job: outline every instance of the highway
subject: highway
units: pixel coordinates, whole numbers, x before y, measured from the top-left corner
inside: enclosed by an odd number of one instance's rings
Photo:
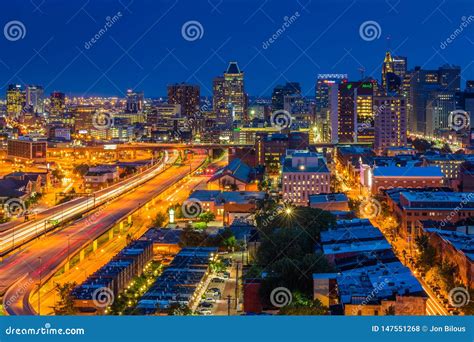
[[[37,313],[29,304],[29,296],[37,287],[56,272],[67,260],[69,256],[75,254],[91,241],[100,236],[112,226],[142,205],[185,177],[191,169],[196,170],[208,156],[201,154],[196,154],[189,164],[178,166],[172,166],[142,185],[130,190],[118,199],[110,202],[102,209],[93,214],[93,221],[88,217],[83,218],[60,230],[48,235],[29,244],[22,250],[5,258],[0,268],[0,291],[7,289],[3,299],[5,311],[11,315],[29,315]]]
[[[127,179],[117,183],[105,189],[95,192],[95,197],[80,197],[54,207],[44,211],[33,221],[18,224],[16,221],[13,226],[5,226],[0,233],[0,255],[2,255],[18,246],[39,236],[55,226],[53,222],[62,222],[90,210],[96,206],[100,205],[115,198],[145,182],[153,178],[165,168],[166,164],[174,162],[176,156],[170,157],[166,151],[163,160],[162,160],[148,169]]]

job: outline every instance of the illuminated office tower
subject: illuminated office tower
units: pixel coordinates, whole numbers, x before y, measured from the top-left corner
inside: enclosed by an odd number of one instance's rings
[[[330,116],[331,107],[330,103],[331,97],[331,92],[335,93],[336,108],[337,106],[337,99],[338,85],[348,81],[348,74],[318,74],[315,87],[315,92],[316,130],[320,133],[320,141],[331,142],[331,127]],[[337,119],[335,126],[337,129]],[[336,114],[336,120],[337,118],[337,112]]]
[[[402,96],[376,96],[374,99],[374,125],[375,131],[374,148],[379,155],[388,147],[402,147],[406,146],[407,140],[407,134],[406,99]]]
[[[227,105],[225,93],[225,81],[224,77],[216,77],[213,81],[213,110],[215,114],[216,118],[216,124],[220,127],[230,127],[232,124],[232,118],[230,110]]]
[[[65,95],[64,93],[55,91],[51,93],[50,98],[50,103],[49,116],[51,120],[59,119],[64,115],[66,107],[65,100]]]
[[[374,136],[373,95],[374,97],[375,80],[370,81],[354,82],[347,82],[338,85],[338,91],[337,102],[331,99],[331,116],[337,115],[337,135],[337,141],[342,143],[359,142],[373,142]],[[334,122],[334,116],[330,119]],[[333,141],[336,140],[333,133]],[[334,131],[336,127],[332,127]]]
[[[456,109],[455,100],[455,96],[454,92],[446,91],[437,91],[431,92],[427,101],[426,112],[426,122],[425,135],[434,137],[437,133],[440,130],[449,128],[449,117],[450,113]]]
[[[391,94],[396,93],[400,94],[403,90],[403,84],[405,76],[407,72],[407,58],[400,56],[392,56],[390,52],[387,52],[385,56],[382,68],[382,89],[385,94]]]
[[[168,85],[168,103],[175,105],[181,105],[181,111],[182,115],[189,117],[200,111],[199,110],[200,106],[200,86],[182,83],[180,84],[176,84]]]
[[[127,89],[126,100],[126,112],[131,113],[135,113],[142,112],[144,107],[144,93],[142,92],[136,92],[130,89],[128,91]]]
[[[297,96],[301,96],[301,88],[299,83],[295,82],[288,82],[284,85],[278,85],[273,89],[272,96],[272,111],[279,110],[284,110],[284,102],[285,96],[289,96],[292,95]]]
[[[444,127],[443,118],[444,114],[439,114],[446,109],[436,109],[436,107],[450,107],[450,100],[442,99],[435,100],[439,94],[449,93],[454,97],[456,92],[460,92],[460,78],[461,70],[459,66],[444,65],[435,70],[425,70],[420,67],[416,67],[410,74],[410,79],[408,113],[408,128],[410,132],[420,134],[426,134],[430,135],[438,128]],[[440,123],[436,123],[439,117]],[[431,122],[427,123],[428,119]]]
[[[36,113],[43,113],[44,111],[44,90],[42,86],[36,85],[29,85],[27,86],[26,87],[26,105],[31,107],[33,112]]]
[[[237,62],[230,62],[228,68],[224,74],[224,93],[226,105],[229,109],[233,121],[243,122],[247,121],[247,97],[244,90],[244,73],[240,69]]]
[[[10,84],[7,89],[6,98],[6,109],[7,115],[11,117],[18,118],[20,115],[26,103],[25,92],[22,90],[21,85],[16,85]]]

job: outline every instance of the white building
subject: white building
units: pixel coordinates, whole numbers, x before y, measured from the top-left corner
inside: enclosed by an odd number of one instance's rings
[[[282,188],[283,200],[291,202],[300,205],[308,205],[309,195],[330,192],[330,172],[323,157],[315,152],[303,151],[288,151],[283,161],[282,178]]]

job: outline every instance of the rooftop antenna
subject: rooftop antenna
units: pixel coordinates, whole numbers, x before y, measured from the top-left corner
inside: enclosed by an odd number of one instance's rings
[[[359,73],[360,71],[361,76],[361,80],[364,80],[365,76],[365,67],[362,66],[358,68]]]

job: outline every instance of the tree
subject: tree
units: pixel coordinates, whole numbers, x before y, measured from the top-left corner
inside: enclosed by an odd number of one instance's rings
[[[64,177],[64,175],[61,170],[57,169],[54,169],[52,172],[52,176],[57,179],[60,180],[62,180]]]
[[[83,176],[87,173],[89,169],[89,165],[85,164],[82,164],[75,166],[74,171],[76,173],[82,177]]]
[[[205,230],[207,227],[207,223],[205,222],[195,222],[193,225],[194,228],[198,230]]]
[[[390,315],[388,316],[396,315],[396,313],[394,305],[390,305],[385,311],[385,315]]]
[[[415,243],[417,247],[420,252],[418,260],[418,265],[428,271],[432,267],[433,267],[436,261],[436,250],[430,245],[428,235],[423,234],[416,237],[415,239]]]
[[[192,315],[192,311],[191,310],[188,306],[177,303],[174,303],[170,305],[170,307],[165,310],[165,314],[166,313],[171,316],[185,316]]]
[[[163,227],[167,221],[168,219],[168,218],[164,213],[160,212],[158,212],[154,220],[153,221],[153,225],[156,227]]]
[[[208,211],[201,213],[198,218],[200,219],[199,220],[203,222],[208,223],[214,220],[215,218],[215,214],[209,211]]]
[[[59,297],[59,300],[54,307],[54,311],[56,315],[74,315],[78,311],[74,307],[74,299],[71,294],[72,290],[78,285],[74,282],[70,283],[65,283],[62,285],[58,283],[55,284],[55,289]]]
[[[324,315],[328,314],[328,308],[321,303],[318,299],[312,300],[307,296],[299,292],[294,292],[292,295],[292,300],[290,304],[281,308],[278,315]]]

